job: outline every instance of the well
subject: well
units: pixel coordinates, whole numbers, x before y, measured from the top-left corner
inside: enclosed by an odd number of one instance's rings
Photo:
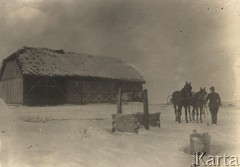
[[[138,118],[136,114],[113,114],[112,117],[112,132],[118,131],[121,132],[125,132],[138,133],[139,126],[138,125]]]

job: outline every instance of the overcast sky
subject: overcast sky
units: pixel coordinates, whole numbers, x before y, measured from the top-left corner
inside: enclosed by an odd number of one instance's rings
[[[7,0],[0,0],[0,61],[11,53],[24,46],[45,47],[92,54],[117,57],[136,67],[141,73],[147,82],[145,86],[149,91],[150,103],[162,102],[166,102],[167,96],[171,94],[175,90],[180,90],[186,82],[191,80],[194,92],[198,90],[200,86],[208,88],[213,85],[224,100],[240,99],[240,4],[240,0]]]

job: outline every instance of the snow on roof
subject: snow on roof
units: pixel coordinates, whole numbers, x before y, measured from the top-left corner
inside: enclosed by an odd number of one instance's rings
[[[16,58],[21,70],[23,75],[42,76],[66,76],[89,77],[96,77],[101,78],[122,80],[129,81],[140,82],[144,83],[145,81],[141,75],[136,69],[117,58],[101,56],[92,56],[87,54],[83,54],[71,52],[66,52],[62,50],[56,50],[45,48],[22,47],[23,48],[14,53],[5,59],[4,62],[12,59]]]

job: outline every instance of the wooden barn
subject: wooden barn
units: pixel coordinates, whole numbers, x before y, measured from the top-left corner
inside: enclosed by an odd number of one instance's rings
[[[116,96],[118,88],[121,88],[123,92],[132,95],[127,99],[130,101],[139,101],[137,94],[142,88],[142,86],[145,82],[143,78],[138,71],[131,66],[116,58],[99,56],[93,56],[85,54],[80,54],[72,52],[66,52],[62,50],[56,50],[45,48],[40,48],[24,47],[3,60],[0,73],[0,93],[1,97],[6,103],[11,104],[36,105],[52,105],[68,103],[73,104],[78,104],[102,102],[110,102],[117,97]]]

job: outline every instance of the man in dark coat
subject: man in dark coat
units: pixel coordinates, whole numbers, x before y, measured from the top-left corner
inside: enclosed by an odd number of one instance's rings
[[[215,93],[215,88],[213,87],[210,88],[211,94],[210,92],[207,96],[207,102],[209,99],[209,109],[211,113],[212,123],[213,124],[217,124],[217,116],[219,108],[222,104],[221,103],[221,99],[218,93]]]

